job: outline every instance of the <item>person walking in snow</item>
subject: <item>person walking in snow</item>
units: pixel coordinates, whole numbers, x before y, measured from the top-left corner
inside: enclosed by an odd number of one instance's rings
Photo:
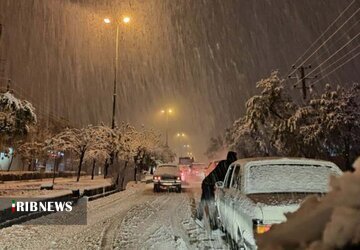
[[[206,176],[202,182],[202,191],[201,200],[197,212],[197,223],[202,225],[202,221],[204,214],[205,209],[209,215],[211,229],[216,229],[215,216],[216,216],[214,212],[215,208],[214,200],[215,198],[215,183],[219,181],[224,181],[225,176],[229,167],[233,162],[237,160],[236,152],[229,151],[225,160],[220,161],[212,172],[207,176]]]

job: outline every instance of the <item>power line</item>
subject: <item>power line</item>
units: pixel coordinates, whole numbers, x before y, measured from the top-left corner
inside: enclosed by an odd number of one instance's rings
[[[341,57],[339,58],[335,61],[326,67],[320,70],[325,71],[332,66],[338,62],[345,58],[349,55],[353,53],[352,52],[356,51],[360,46],[360,44],[358,45],[354,48],[349,51],[349,52],[345,54]]]
[[[332,70],[326,74],[324,75],[312,84],[313,85],[314,85],[320,81],[322,79],[331,74],[349,62],[355,58],[359,55],[360,55],[360,52],[359,52],[355,54],[347,60]]]
[[[307,96],[307,90],[306,81],[310,79],[316,78],[318,76],[313,77],[309,77],[309,76],[305,74],[305,70],[311,68],[311,65],[307,66],[301,66],[295,69],[297,70],[298,70],[300,74],[300,79],[298,80],[302,82],[302,89],[303,99],[305,100]],[[296,77],[289,75],[289,78],[296,78]],[[296,87],[297,83],[293,86]],[[295,68],[295,66],[293,67]]]
[[[317,59],[320,58],[320,60],[323,60],[324,55],[325,57],[328,56],[329,53],[332,53],[329,50],[329,48],[335,47],[332,45],[341,44],[342,42],[344,37],[349,34],[354,27],[359,24],[359,20],[356,20],[349,28],[340,35],[340,37],[336,38],[336,40],[332,42],[332,43],[325,47],[329,51],[324,51],[324,53],[318,55],[317,58]]]
[[[300,64],[303,64],[317,52],[321,48],[338,32],[352,17],[360,11],[360,8],[358,8],[342,25],[327,39],[309,56]]]
[[[339,15],[326,29],[310,46],[295,62],[294,65],[296,65],[300,59],[302,59],[318,41],[322,38],[331,27],[340,19],[343,15],[355,2],[355,0],[353,0]],[[290,73],[287,74],[292,74],[296,71],[295,70]],[[301,63],[302,65],[305,61],[306,63],[306,60],[302,63]],[[308,57],[307,59],[309,59]]]
[[[346,43],[339,49],[336,51],[329,57],[324,61],[321,63],[313,70],[307,75],[306,76],[306,77],[310,75],[325,63],[327,62],[342,50],[355,39],[360,35],[360,31],[358,34],[351,39]],[[300,84],[300,79],[299,81],[295,83],[295,87],[299,82]]]

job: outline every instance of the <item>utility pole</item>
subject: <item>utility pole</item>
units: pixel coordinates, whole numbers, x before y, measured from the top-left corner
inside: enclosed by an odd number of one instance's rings
[[[307,69],[311,69],[311,65],[306,66],[300,65],[302,66],[297,67],[294,65],[291,67],[296,70],[297,70],[300,75],[301,76],[295,75],[289,75],[288,78],[293,79],[298,79],[298,81],[294,86],[294,88],[296,88],[298,83],[301,81],[301,86],[303,98],[305,100],[307,97],[307,89],[308,89],[306,80],[317,78],[317,76],[311,77],[307,76],[305,72]],[[295,70],[294,74],[296,72]]]
[[[10,92],[11,79],[8,79],[7,85],[6,90],[7,88],[7,92]]]

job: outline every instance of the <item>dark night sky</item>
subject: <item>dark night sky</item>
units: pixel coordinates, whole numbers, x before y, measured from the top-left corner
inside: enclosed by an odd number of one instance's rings
[[[132,17],[131,25],[121,26],[119,77],[119,89],[118,118],[138,125],[142,124],[162,130],[165,122],[159,111],[167,105],[175,110],[171,122],[171,134],[184,130],[189,136],[189,142],[198,156],[205,150],[209,136],[218,134],[243,113],[246,99],[256,92],[255,85],[258,80],[269,75],[272,70],[277,69],[285,75],[295,61],[352,0],[305,0],[299,1],[277,0],[141,0],[134,1],[57,0],[0,0],[0,21],[4,28],[0,46],[0,57],[7,60],[3,67],[5,76],[14,80],[14,88],[23,97],[31,100],[38,108],[41,113],[51,112],[76,124],[98,123],[102,121],[111,123],[111,96],[113,76],[112,66],[114,55],[114,30],[102,22],[104,17],[120,17],[125,14]],[[309,62],[315,67],[359,32],[359,12]],[[358,57],[321,82],[346,85],[359,79],[360,66]],[[356,2],[336,25],[339,26],[359,7],[360,3]],[[359,44],[359,37],[340,53],[339,57]],[[179,147],[173,137],[170,145]]]

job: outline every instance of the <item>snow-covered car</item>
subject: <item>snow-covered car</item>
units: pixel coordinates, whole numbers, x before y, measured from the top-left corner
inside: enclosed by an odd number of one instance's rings
[[[231,164],[228,170],[224,180],[216,183],[216,187],[215,202],[218,210],[219,224],[222,229],[228,234],[236,245],[248,249],[256,249],[256,235],[270,230],[271,226],[286,221],[285,214],[296,211],[299,207],[301,202],[309,195],[321,195],[329,191],[329,175],[338,176],[342,174],[341,170],[332,162],[317,160],[297,158],[254,158],[239,160]]]
[[[154,192],[158,192],[163,188],[171,189],[172,188],[176,190],[176,192],[181,192],[181,172],[178,166],[179,165],[169,164],[163,164],[158,166],[153,176]]]

